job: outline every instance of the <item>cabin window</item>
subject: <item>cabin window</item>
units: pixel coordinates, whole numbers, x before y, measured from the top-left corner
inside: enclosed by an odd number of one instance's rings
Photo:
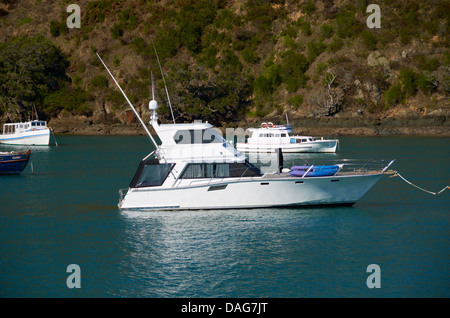
[[[175,164],[159,164],[159,160],[153,158],[141,162],[135,175],[133,179],[130,184],[131,189],[132,188],[158,186],[162,185]]]
[[[243,162],[245,163],[231,163],[230,166],[230,177],[255,177],[260,176],[262,175],[259,168],[258,168],[252,164],[247,161]]]
[[[243,163],[209,163],[189,164],[183,173],[181,179],[209,178],[217,178],[240,177],[246,177],[261,176],[260,170],[258,168],[247,162]]]
[[[210,163],[212,164],[190,164],[185,170],[181,177],[182,179],[205,178],[222,178],[230,176],[230,169],[229,164]]]
[[[180,130],[176,132],[173,138],[176,144],[199,144],[218,143],[223,142],[217,138],[211,131],[206,129],[200,130],[195,130]]]
[[[286,133],[282,133],[281,136],[282,137],[286,137]]]

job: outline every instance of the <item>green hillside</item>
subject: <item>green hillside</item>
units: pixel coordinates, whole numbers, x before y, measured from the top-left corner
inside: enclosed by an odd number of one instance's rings
[[[77,1],[81,9],[81,29],[67,29],[67,6],[76,1],[53,1],[1,0],[0,5],[0,110],[1,122],[27,118],[35,105],[40,117],[48,120],[70,118],[91,123],[132,123],[129,107],[94,53],[99,53],[113,72],[130,99],[143,115],[148,115],[148,103],[151,97],[151,71],[154,75],[160,118],[163,122],[171,120],[167,99],[152,43],[152,38],[161,62],[176,120],[180,122],[202,119],[223,127],[232,127],[245,123],[272,120],[284,121],[286,112],[290,119],[307,118],[326,121],[332,118],[350,118],[363,121],[369,118],[388,118],[433,116],[445,123],[450,111],[450,71],[449,26],[450,4],[447,0],[413,1],[378,0],[381,11],[381,28],[369,29],[366,24],[368,6],[372,1],[359,0],[321,1],[168,0],[164,1],[120,0]]]

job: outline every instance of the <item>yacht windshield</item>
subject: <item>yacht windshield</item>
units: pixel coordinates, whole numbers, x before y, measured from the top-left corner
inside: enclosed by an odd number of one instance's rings
[[[133,179],[130,184],[130,188],[149,187],[154,186],[158,186],[162,185],[175,164],[166,164],[168,163],[160,164],[158,159],[149,159],[141,162],[135,175]]]

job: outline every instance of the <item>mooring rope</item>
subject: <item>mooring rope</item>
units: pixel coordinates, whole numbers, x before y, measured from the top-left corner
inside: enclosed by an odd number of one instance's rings
[[[437,195],[441,193],[446,190],[450,190],[450,186],[446,186],[441,190],[438,192],[433,192],[422,188],[414,184],[406,179],[396,171],[393,172],[396,173],[392,176],[391,177],[399,176],[402,180],[411,185],[417,188],[418,189],[433,195]]]

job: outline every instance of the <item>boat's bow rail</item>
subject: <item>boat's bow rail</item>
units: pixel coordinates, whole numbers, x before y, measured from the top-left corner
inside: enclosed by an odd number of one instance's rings
[[[315,160],[307,162],[302,163],[300,167],[305,167],[305,171],[311,171],[315,168],[324,167],[332,167],[337,166],[337,169],[335,171],[335,176],[346,175],[360,175],[380,173],[388,173],[387,169],[393,164],[395,160],[375,159],[340,159],[328,160]],[[284,163],[284,167],[290,169],[295,166],[299,166],[298,161],[294,164],[287,165],[289,164]],[[308,174],[305,174],[306,177]]]

